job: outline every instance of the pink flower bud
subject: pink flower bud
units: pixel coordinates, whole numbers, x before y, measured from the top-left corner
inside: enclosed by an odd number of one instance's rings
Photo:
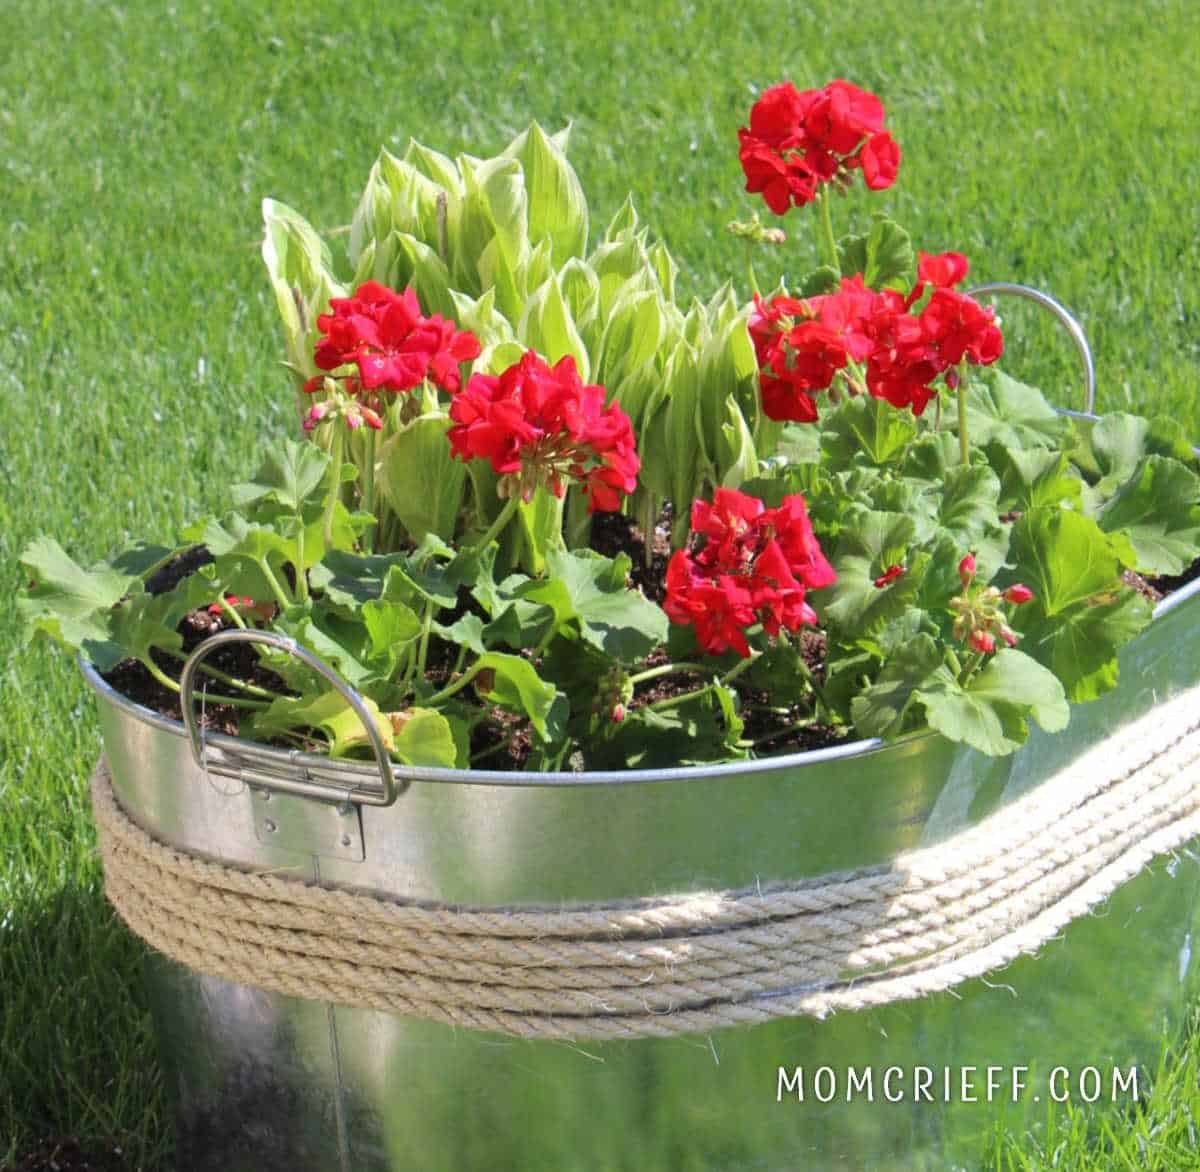
[[[1003,597],[1008,601],[1015,604],[1021,604],[1030,601],[1033,597],[1033,592],[1024,584],[1018,583],[1011,586],[1003,592]]]
[[[381,430],[383,426],[382,418],[372,409],[367,407],[361,407],[361,412],[362,420],[370,427],[375,430]]]
[[[958,572],[964,588],[968,587],[975,576],[976,570],[976,560],[973,553],[968,553],[961,560],[958,567]]]
[[[945,382],[947,387],[952,390],[956,390],[960,383],[960,377],[957,370],[951,369],[945,373]]]
[[[982,630],[977,630],[971,633],[969,641],[972,646],[978,651],[984,653],[989,653],[995,651],[995,639],[989,632]]]
[[[1001,625],[1000,630],[1001,636],[1009,647],[1016,647],[1019,636],[1010,628],[1006,625]]]
[[[619,702],[613,705],[610,715],[613,722],[618,723],[622,722],[625,718],[626,714],[626,709],[623,703]]]
[[[363,424],[363,419],[360,413],[356,411],[346,413],[345,421],[348,428],[353,431],[358,429]]]

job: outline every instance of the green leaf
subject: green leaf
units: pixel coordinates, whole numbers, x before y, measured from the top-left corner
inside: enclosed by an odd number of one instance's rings
[[[1028,736],[1028,718],[1033,717],[1048,733],[1062,730],[1069,721],[1069,709],[1062,685],[1053,673],[1021,651],[1002,648],[964,688],[945,667],[913,695],[922,703],[930,727],[950,740],[963,742],[986,754],[997,756],[1008,754],[1024,743]]]
[[[794,292],[795,296],[802,299],[835,292],[840,284],[840,273],[830,265],[826,264],[818,267],[810,272],[802,279]]]
[[[274,200],[266,199],[262,204],[264,231],[262,252],[283,322],[288,363],[300,381],[318,372],[313,357],[313,346],[317,333],[316,317],[327,309],[331,298],[345,296],[347,291],[332,275],[332,264],[328,248],[308,222],[291,208]]]
[[[1118,668],[1116,650],[1146,626],[1151,616],[1150,603],[1121,583],[1122,563],[1112,539],[1091,519],[1068,510],[1043,507],[1025,514],[1014,526],[1011,553],[1014,577],[1032,588],[1034,599],[1015,608],[1012,625],[1023,634],[1021,649],[1051,670],[1064,684],[1068,699],[1077,702],[1093,699],[1116,684]]]
[[[1091,446],[1102,474],[1102,479],[1097,488],[1106,497],[1133,477],[1147,451],[1147,440],[1151,427],[1146,419],[1123,413],[1113,413],[1104,416],[1095,422],[1090,435]]]
[[[372,659],[383,659],[388,665],[384,673],[387,678],[394,673],[399,655],[420,636],[421,622],[416,612],[403,602],[384,599],[371,599],[362,605],[362,619],[369,638],[368,653]]]
[[[847,236],[837,243],[843,277],[861,273],[865,284],[874,289],[892,288],[905,292],[912,286],[915,276],[915,259],[910,236],[904,229],[884,215],[877,214],[867,236]]]
[[[523,657],[490,651],[478,658],[475,665],[481,670],[475,677],[476,690],[491,702],[527,716],[538,736],[544,741],[550,739],[546,721],[557,694],[554,686],[542,680],[531,663]]]
[[[986,448],[989,461],[1000,477],[999,509],[1023,512],[1043,506],[1065,506],[1078,511],[1082,509],[1083,481],[1071,466],[1065,454],[1044,448],[1016,449],[999,442],[992,442]]]
[[[736,697],[729,689],[713,685],[696,694],[659,709],[644,707],[632,710],[620,724],[610,726],[609,738],[590,742],[586,749],[588,769],[652,768],[737,759],[747,755],[737,744],[744,725],[736,711]]]
[[[997,441],[1013,451],[1037,447],[1059,448],[1065,441],[1070,431],[1069,418],[1057,413],[1038,390],[1010,378],[994,366],[973,373],[966,394],[968,431],[972,445],[981,446]]]
[[[485,628],[483,622],[477,614],[469,613],[458,618],[454,623],[447,626],[437,622],[432,623],[431,630],[441,638],[465,648],[477,655],[484,655],[488,649],[484,640]]]
[[[556,269],[572,257],[582,257],[585,253],[589,227],[587,202],[579,180],[561,148],[534,122],[507,147],[504,154],[519,161],[523,169],[525,189],[528,197],[528,231],[530,240],[535,243],[544,238],[549,239],[553,264]]]
[[[286,438],[281,442],[270,446],[252,482],[232,485],[231,492],[233,502],[238,509],[262,503],[272,503],[293,514],[300,515],[306,506],[313,503],[323,506],[324,496],[320,492],[330,460],[329,455],[312,443],[295,441]]]
[[[380,448],[377,483],[389,505],[414,540],[420,542],[431,533],[447,541],[453,538],[466,487],[467,471],[464,462],[453,457],[447,434],[451,424],[448,415],[440,411],[423,414],[395,432]]]
[[[452,724],[446,716],[435,710],[417,707],[389,715],[395,735],[392,750],[404,764],[414,766],[453,768],[458,762],[459,748]]]
[[[667,635],[668,621],[661,608],[626,585],[631,561],[623,554],[612,560],[592,550],[567,552],[552,551],[547,558],[550,577],[544,581],[530,583],[519,591],[521,597],[550,607],[554,613],[558,627],[577,620],[582,639],[611,657],[627,663],[643,657],[664,641]]]
[[[112,609],[139,579],[137,575],[119,572],[104,563],[85,571],[51,538],[39,537],[25,549],[19,563],[32,581],[18,596],[17,608],[25,627],[26,640],[41,632],[72,650],[83,650],[100,671],[110,670],[125,656],[112,636]]]
[[[112,613],[112,639],[126,654],[145,663],[149,661],[152,648],[178,652],[183,646],[183,638],[175,628],[180,618],[169,621],[173,602],[169,595],[151,595],[143,593],[135,595]]]
[[[590,380],[591,364],[587,349],[574,324],[557,277],[553,275],[532,293],[526,302],[519,330],[520,335],[526,345],[536,350],[552,365],[568,354],[573,357],[581,378],[586,382]]]
[[[1138,557],[1134,568],[1143,574],[1176,575],[1181,573],[1200,555],[1200,477],[1172,458],[1154,455],[1144,459],[1135,477],[1123,486],[1099,515],[1099,524],[1104,531],[1125,533]]]
[[[903,457],[917,430],[917,424],[910,412],[900,411],[885,401],[869,396],[861,395],[845,400],[835,411],[826,413],[821,422],[821,445],[826,457],[836,466],[850,463],[859,452],[865,453],[875,466],[898,462]]]
[[[907,731],[913,722],[909,719],[914,694],[929,683],[933,674],[943,668],[942,650],[928,634],[920,634],[903,646],[886,662],[874,681],[851,700],[850,713],[856,730],[865,736],[891,737]]]
[[[907,555],[916,530],[912,518],[898,514],[858,509],[851,512],[838,542],[832,563],[839,578],[834,584],[810,596],[822,617],[837,629],[840,637],[848,641],[875,633],[911,606],[920,587],[928,554]],[[877,588],[873,581],[893,564],[905,564],[907,572],[887,587]]]
[[[331,690],[316,696],[281,697],[272,702],[269,708],[254,715],[252,725],[255,735],[260,737],[296,729],[317,728],[326,733],[330,743],[330,757],[343,757],[371,746],[370,737],[359,716],[341,693]],[[392,725],[371,698],[363,697],[363,701],[386,747],[391,750],[394,744]]]

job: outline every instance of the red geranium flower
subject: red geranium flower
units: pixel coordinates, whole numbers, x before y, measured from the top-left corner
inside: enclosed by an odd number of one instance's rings
[[[937,392],[936,381],[943,374],[951,386],[957,385],[956,366],[965,360],[982,365],[993,363],[1003,350],[1003,339],[992,310],[951,287],[966,276],[968,261],[962,254],[949,252],[934,256],[921,252],[917,283],[907,296],[891,289],[876,291],[865,287],[861,275],[843,279],[837,291],[803,300],[780,295],[767,302],[758,297],[747,325],[758,360],[763,408],[770,419],[812,422],[818,418],[816,393],[829,388],[838,373],[853,363],[865,363],[865,388],[871,395],[920,415]],[[935,287],[922,308],[916,309],[930,284]],[[863,389],[857,378],[849,385],[853,394]]]
[[[377,282],[369,280],[358,287],[352,297],[331,299],[331,312],[321,314],[316,321],[322,333],[315,350],[315,365],[327,372],[350,365],[357,367],[357,376],[348,376],[347,389],[354,393],[361,387],[370,390],[409,391],[428,378],[452,393],[460,387],[459,363],[475,359],[481,353],[478,338],[436,314],[425,318],[411,286],[401,294]],[[318,389],[324,380],[319,376],[305,385],[308,390]]]
[[[837,576],[819,548],[801,494],[786,496],[777,509],[767,509],[761,500],[730,488],[717,488],[711,504],[699,499],[692,504],[691,528],[699,548],[676,551],[668,566],[664,609],[671,621],[695,627],[698,644],[711,653],[720,653],[731,647],[744,657],[751,654],[745,631],[758,622],[771,637],[783,629],[794,632],[804,623],[815,624],[817,616],[805,599],[805,591],[831,584]]]
[[[739,129],[739,156],[746,178],[746,191],[761,194],[770,209],[780,216],[792,206],[802,206],[816,197],[821,184],[834,181],[845,184],[854,169],[862,169],[867,186],[875,191],[888,187],[894,181],[900,161],[900,147],[884,128],[884,106],[877,96],[840,78],[819,89],[800,91],[788,80],[767,88],[750,111],[749,127]]]
[[[455,455],[464,460],[486,457],[501,476],[499,489],[502,497],[519,493],[527,502],[540,484],[562,497],[567,477],[580,481],[589,497],[589,511],[619,509],[621,494],[634,491],[640,464],[630,420],[618,404],[604,405],[604,387],[582,382],[572,356],[565,356],[552,368],[531,349],[499,376],[475,374],[451,402],[449,414],[455,425],[447,433]]]

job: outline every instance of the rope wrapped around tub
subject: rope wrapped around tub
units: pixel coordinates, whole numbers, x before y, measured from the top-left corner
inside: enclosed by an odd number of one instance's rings
[[[942,991],[1035,951],[1075,918],[1087,913],[1148,863],[1200,834],[1200,687],[1194,687],[1121,729],[1025,796],[941,844],[900,855],[888,863],[755,890],[692,893],[638,901],[558,906],[461,907],[413,903],[224,864],[176,849],[149,836],[119,808],[103,758],[91,780],[108,897],[129,927],[153,947],[193,970],[284,994],[526,1037],[570,1040],[657,1037],[886,1004]]]

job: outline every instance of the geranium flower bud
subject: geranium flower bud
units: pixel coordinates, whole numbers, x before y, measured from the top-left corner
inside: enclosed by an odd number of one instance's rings
[[[1003,597],[1008,601],[1015,604],[1021,604],[1030,601],[1033,597],[1033,592],[1024,584],[1018,583],[1011,586],[1003,592]]]
[[[958,572],[964,588],[968,587],[974,578],[976,571],[976,560],[973,553],[968,553],[961,560],[958,567]]]
[[[1000,635],[1009,647],[1015,647],[1018,641],[1019,637],[1011,628],[1006,625],[1000,625]]]
[[[887,568],[883,574],[873,580],[875,588],[883,588],[903,575],[907,571],[904,566],[897,564],[893,564]]]
[[[995,640],[991,633],[984,630],[976,630],[970,635],[969,642],[976,650],[982,653],[989,653],[995,651]]]
[[[361,407],[360,411],[362,419],[368,426],[375,430],[381,430],[383,426],[382,418],[372,409],[368,407]]]
[[[622,703],[617,703],[613,705],[610,714],[611,718],[614,723],[620,723],[625,719],[626,713],[626,706]]]

